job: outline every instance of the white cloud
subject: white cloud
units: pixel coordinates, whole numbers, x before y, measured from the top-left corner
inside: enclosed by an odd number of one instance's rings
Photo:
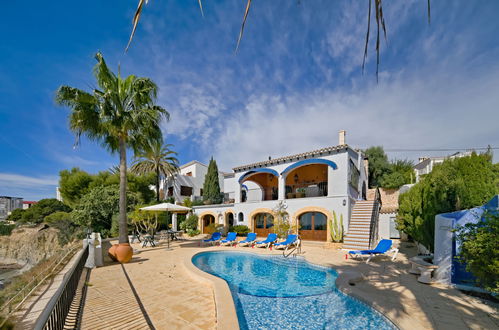
[[[296,94],[285,97],[264,94],[252,97],[245,110],[236,114],[229,119],[225,130],[217,139],[215,156],[223,169],[267,159],[270,154],[273,158],[337,144],[337,132],[341,129],[347,129],[347,143],[354,147],[367,147],[373,145],[382,145],[386,148],[438,148],[485,147],[489,144],[499,146],[497,130],[499,99],[496,88],[499,84],[499,68],[467,77],[435,71],[431,80],[424,74],[392,76],[390,82],[372,86],[363,91],[355,90],[324,90],[310,95]],[[400,158],[416,158],[422,154],[392,154]]]
[[[58,183],[58,177],[51,176],[39,177],[34,177],[16,174],[10,173],[0,173],[0,186],[5,187],[24,187],[31,188],[29,187],[37,188],[43,186],[56,186]]]

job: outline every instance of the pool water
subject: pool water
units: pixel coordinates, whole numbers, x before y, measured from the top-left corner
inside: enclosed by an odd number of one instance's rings
[[[238,318],[241,329],[397,329],[394,325],[378,312],[360,301],[337,290],[335,283],[338,273],[333,269],[314,265],[307,262],[302,258],[285,258],[281,256],[265,256],[248,253],[216,251],[200,253],[194,256],[192,260],[193,264],[202,270],[225,280],[229,285],[236,308]]]

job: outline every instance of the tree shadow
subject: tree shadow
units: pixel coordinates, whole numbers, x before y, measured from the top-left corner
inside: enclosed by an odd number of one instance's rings
[[[426,328],[430,326],[437,329],[451,326],[457,329],[477,328],[499,328],[498,304],[486,301],[467,295],[456,289],[440,284],[427,285],[417,281],[418,275],[409,274],[410,265],[408,258],[417,255],[417,251],[413,245],[402,243],[400,247],[399,257],[394,261],[384,256],[375,258],[368,264],[362,261],[352,260],[345,260],[337,264],[326,263],[340,274],[337,283],[341,291],[370,304],[401,328]],[[361,274],[365,278],[359,282],[357,274]],[[349,283],[347,278],[357,278]]]

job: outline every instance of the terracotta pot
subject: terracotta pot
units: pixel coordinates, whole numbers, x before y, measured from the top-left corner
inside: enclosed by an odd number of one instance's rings
[[[123,263],[127,263],[132,259],[133,253],[133,249],[130,245],[129,243],[120,243],[116,249],[116,258],[118,262]]]
[[[109,247],[108,253],[109,257],[114,261],[117,261],[116,256],[116,250],[118,246],[118,244],[114,244],[110,249]]]

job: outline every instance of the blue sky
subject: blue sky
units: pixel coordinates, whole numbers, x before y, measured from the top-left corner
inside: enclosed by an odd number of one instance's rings
[[[88,89],[95,85],[92,73],[95,52],[101,50],[112,69],[121,64],[122,73],[151,77],[160,87],[158,103],[170,111],[172,120],[163,124],[166,141],[175,144],[181,163],[194,159],[206,162],[212,154],[224,171],[245,163],[336,144],[338,130],[347,129],[347,142],[355,148],[381,144],[387,149],[461,148],[499,146],[497,123],[499,119],[499,22],[495,15],[499,10],[497,1],[432,1],[432,24],[427,24],[426,1],[417,0],[384,3],[389,43],[382,43],[379,83],[376,84],[374,39],[371,43],[365,74],[360,70],[366,26],[367,1],[254,1],[239,52],[233,53],[246,1],[204,1],[204,19],[195,0],[179,1],[151,0],[145,8],[131,50],[124,54],[136,2],[114,0],[106,1],[89,0],[85,1],[10,1],[3,4],[4,14],[1,25],[0,84],[0,195],[12,195],[32,199],[54,196],[60,170],[77,166],[90,172],[104,170],[117,163],[117,155],[110,155],[97,144],[84,140],[79,148],[73,149],[74,137],[67,128],[67,110],[53,104],[54,91],[62,84]],[[442,154],[449,152],[392,152],[389,157],[416,159],[420,156]]]

